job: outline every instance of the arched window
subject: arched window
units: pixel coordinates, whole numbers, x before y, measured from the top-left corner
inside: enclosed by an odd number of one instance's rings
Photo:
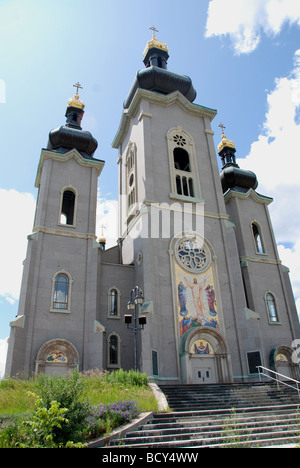
[[[120,318],[120,291],[114,286],[108,290],[108,318]]]
[[[275,297],[269,291],[265,296],[266,305],[268,314],[268,318],[270,323],[278,323],[279,321],[278,314],[277,310]]]
[[[191,172],[190,161],[189,155],[187,151],[179,147],[178,147],[173,150],[174,159],[174,163],[175,169],[181,170],[182,171]]]
[[[75,191],[70,188],[67,188],[62,192],[61,207],[59,223],[62,224],[72,226],[75,224],[76,199],[76,195]]]
[[[114,333],[109,336],[108,341],[108,359],[107,366],[117,368],[115,367],[120,367],[120,339],[118,335]]]
[[[136,160],[137,148],[135,143],[130,142],[128,146],[125,163],[126,169],[126,188],[127,196],[128,212],[130,213],[134,208],[137,201],[137,175],[136,171],[137,169],[136,164]]]
[[[200,189],[196,158],[195,144],[191,135],[180,127],[177,127],[169,130],[167,134],[170,168],[172,193],[170,195],[171,198],[187,200],[196,198],[200,199]]]
[[[51,307],[50,311],[60,313],[70,313],[71,301],[71,293],[72,285],[73,281],[69,273],[63,270],[56,273],[52,278],[52,288],[51,303]]]
[[[65,274],[58,274],[55,279],[54,287],[53,302],[53,309],[68,310],[69,296],[69,277]]]
[[[252,231],[255,243],[256,254],[257,253],[261,254],[265,253],[265,250],[260,227],[256,222],[253,222],[252,225]]]

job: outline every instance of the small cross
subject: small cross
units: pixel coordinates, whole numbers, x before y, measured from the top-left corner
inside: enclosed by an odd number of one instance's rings
[[[218,125],[221,129],[222,127],[222,134],[224,134],[224,130],[226,127],[222,124],[224,123],[221,123]]]
[[[155,28],[154,24],[153,26],[149,28],[149,29],[153,31],[153,39],[155,36],[155,32],[160,32]]]
[[[79,87],[80,89],[84,89],[83,88],[79,82],[78,82],[74,85],[72,86],[77,88],[77,91],[76,91],[78,95],[78,91]]]
[[[107,227],[102,224],[100,227],[102,230],[102,235],[101,233],[102,237],[104,235],[103,230],[103,229],[107,229]]]

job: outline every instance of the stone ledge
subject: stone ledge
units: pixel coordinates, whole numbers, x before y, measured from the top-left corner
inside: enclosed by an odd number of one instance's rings
[[[119,427],[106,436],[101,438],[95,439],[88,443],[88,448],[102,448],[108,445],[111,441],[119,439],[125,436],[127,432],[136,431],[140,425],[145,424],[152,416],[154,412],[148,412],[146,413],[141,413],[140,416],[129,423]]]

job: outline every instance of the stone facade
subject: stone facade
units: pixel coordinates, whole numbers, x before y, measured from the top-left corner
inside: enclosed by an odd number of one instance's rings
[[[169,78],[168,92],[135,83],[134,92],[129,95],[113,145],[118,151],[119,183],[119,238],[116,247],[105,250],[103,239],[97,242],[95,235],[97,184],[104,162],[95,159],[91,150],[88,154],[82,150],[86,139],[95,151],[96,143],[87,132],[77,148],[76,140],[80,134],[79,124],[70,124],[71,109],[76,119],[77,105],[82,119],[83,104],[75,97],[69,110],[66,127],[56,132],[46,150],[42,150],[36,183],[39,190],[33,233],[28,239],[28,249],[24,269],[18,316],[11,323],[6,375],[37,372],[66,373],[75,368],[84,371],[95,368],[108,370],[134,368],[133,334],[124,321],[131,290],[137,285],[142,289],[144,303],[140,309],[140,316],[146,317],[147,323],[137,336],[138,368],[161,383],[207,383],[257,380],[257,364],[282,371],[291,377],[299,377],[299,369],[292,359],[292,342],[300,336],[298,319],[287,270],[280,262],[268,210],[271,199],[258,193],[255,175],[241,171],[235,163],[233,142],[222,139],[223,170],[221,182],[211,123],[217,111],[192,103],[196,93],[178,91],[186,81],[167,72],[164,61],[163,76],[159,67],[154,67],[156,80]]]

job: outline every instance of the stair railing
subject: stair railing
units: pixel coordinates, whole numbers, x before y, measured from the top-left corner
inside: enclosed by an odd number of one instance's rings
[[[279,389],[279,384],[281,384],[291,388],[297,391],[298,393],[299,399],[300,397],[300,382],[287,376],[274,371],[265,367],[261,366],[257,366],[260,382],[261,380],[261,376],[263,375],[268,378],[277,382],[277,386]],[[285,381],[287,380],[296,384],[295,386],[290,384]],[[286,380],[284,381],[279,379],[281,378],[278,377],[282,377]],[[272,376],[267,374],[266,372],[270,373],[273,375]]]

